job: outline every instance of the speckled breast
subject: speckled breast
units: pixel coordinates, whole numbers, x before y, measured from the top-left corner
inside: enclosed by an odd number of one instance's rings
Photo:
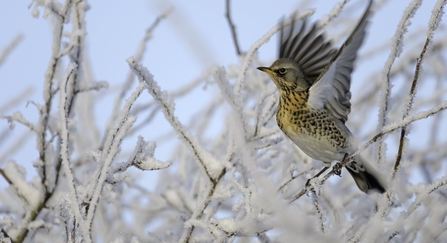
[[[281,94],[277,114],[277,122],[281,130],[297,145],[307,154],[311,157],[325,162],[329,162],[343,158],[344,152],[346,145],[346,137],[342,133],[328,113],[324,110],[315,110],[307,105],[307,93],[288,92]]]

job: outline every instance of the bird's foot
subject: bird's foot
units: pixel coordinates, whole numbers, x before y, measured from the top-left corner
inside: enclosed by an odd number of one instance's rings
[[[334,166],[333,168],[334,172],[334,174],[340,177],[341,177],[341,172],[342,166],[340,162],[337,162]],[[345,153],[344,158],[343,156],[342,162],[348,157],[348,153]]]
[[[342,167],[340,163],[338,162],[333,166],[334,174],[336,175],[340,177],[341,177],[341,171]]]

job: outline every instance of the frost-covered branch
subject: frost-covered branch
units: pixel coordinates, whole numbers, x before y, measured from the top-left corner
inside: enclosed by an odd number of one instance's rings
[[[168,17],[168,15],[174,10],[170,7],[169,9],[157,17],[153,23],[146,30],[145,34],[143,38],[139,44],[134,56],[137,62],[141,62],[146,51],[148,41],[153,37],[153,33],[156,28],[160,23],[163,20]],[[113,113],[108,122],[107,126],[107,130],[111,129],[113,122],[117,119],[119,108],[126,94],[129,90],[134,80],[135,74],[129,71],[122,87],[120,93],[116,99],[115,98]]]
[[[74,63],[70,63],[65,72],[63,80],[61,83],[60,90],[59,117],[60,116],[62,126],[60,134],[61,138],[61,149],[60,154],[64,171],[69,189],[69,197],[68,206],[72,211],[75,220],[79,223],[81,232],[83,237],[83,240],[87,242],[91,242],[91,237],[89,233],[88,225],[85,224],[79,208],[80,202],[75,184],[74,176],[69,160],[69,153],[68,149],[69,143],[68,126],[68,122],[67,120],[68,116],[67,101],[68,103],[67,90],[67,84],[76,77],[73,77],[77,67]]]
[[[155,159],[154,157],[155,147],[155,143],[150,143],[145,141],[143,137],[139,136],[138,139],[137,144],[134,150],[131,155],[126,162],[120,163],[115,164],[109,172],[109,177],[108,181],[113,181],[112,177],[114,173],[122,172],[126,171],[129,167],[134,166],[141,170],[147,170],[147,171],[164,169],[169,167],[173,163],[169,162],[164,163]]]
[[[32,123],[24,118],[22,114],[20,112],[16,112],[11,116],[2,116],[2,118],[5,118],[10,123],[10,127],[13,128],[14,128],[14,122],[20,123],[21,124],[28,128],[32,131],[37,133],[38,132],[39,132],[33,123]]]
[[[342,0],[344,1],[336,4],[335,4],[330,13],[322,17],[323,18],[319,21],[318,26],[320,28],[324,28],[326,25],[340,14],[345,6],[347,4],[348,0]]]
[[[393,37],[393,42],[391,46],[391,50],[381,75],[382,84],[381,87],[381,94],[379,112],[379,130],[383,128],[386,124],[386,119],[389,108],[389,104],[391,88],[390,79],[390,72],[394,62],[397,57],[399,57],[403,50],[403,37],[407,30],[408,25],[412,22],[408,21],[413,17],[420,6],[422,1],[420,0],[413,0],[404,11],[403,16],[398,25],[395,33]],[[378,159],[379,163],[383,163],[385,156],[385,148],[384,137],[379,141],[378,150]]]
[[[109,86],[107,82],[96,82],[96,83],[89,85],[80,85],[80,87],[74,91],[76,92],[75,93],[87,92],[92,91],[99,91],[99,90],[108,88],[108,86]]]
[[[51,13],[51,16],[55,18],[55,22],[52,47],[52,51],[49,64],[45,73],[43,95],[44,105],[38,106],[40,115],[38,125],[34,128],[37,132],[37,146],[39,153],[40,166],[38,166],[38,172],[42,173],[41,182],[43,190],[39,192],[44,194],[44,196],[38,198],[32,209],[26,214],[21,224],[18,228],[13,237],[15,242],[22,242],[25,238],[29,231],[28,224],[33,221],[44,207],[51,194],[48,190],[47,186],[48,186],[46,165],[50,159],[46,157],[51,153],[47,153],[47,141],[46,136],[49,122],[49,118],[52,106],[53,98],[53,80],[56,72],[56,68],[58,65],[62,34],[66,17],[72,2],[67,0],[61,9],[53,3],[46,5],[47,14]],[[37,11],[37,2],[35,8]]]
[[[406,224],[404,223],[413,217],[413,213],[419,208],[421,207],[423,202],[433,199],[432,193],[439,189],[441,187],[447,185],[447,177],[442,177],[430,185],[422,191],[420,190],[417,192],[415,200],[411,204],[404,213],[399,215],[399,218],[395,222],[391,228],[389,232],[394,232],[388,237],[388,241],[389,241],[401,233],[403,228]]]
[[[414,76],[413,80],[408,97],[407,102],[404,107],[403,114],[403,120],[408,116],[413,104],[413,101],[416,94],[416,88],[419,78],[421,74],[422,63],[428,50],[430,47],[434,33],[438,26],[442,16],[443,10],[444,5],[446,4],[446,0],[439,0],[434,8],[432,16],[429,23],[429,28],[426,40],[422,50],[418,58],[417,58]],[[399,147],[395,164],[392,177],[394,178],[399,168],[403,153],[404,153],[404,147],[407,147],[405,137],[407,133],[407,128],[405,125],[401,130],[400,138],[399,143]]]
[[[39,123],[39,129],[41,132],[38,137],[38,146],[40,153],[40,161],[46,161],[45,155],[46,143],[46,132],[49,118],[49,114],[51,110],[53,97],[52,93],[53,81],[56,70],[57,65],[60,58],[59,54],[61,46],[61,41],[64,25],[65,19],[68,13],[70,7],[72,3],[71,0],[67,0],[62,8],[61,12],[59,12],[51,6],[50,8],[56,21],[53,33],[52,53],[48,67],[45,73],[44,88],[43,94],[44,100],[44,106],[42,106],[41,115]],[[43,179],[45,181],[45,173]]]
[[[213,158],[213,156],[203,149],[187,130],[183,126],[180,122],[174,115],[174,104],[165,91],[161,91],[159,87],[153,79],[153,77],[146,68],[137,63],[133,57],[130,57],[127,61],[131,69],[137,76],[141,83],[140,84],[144,84],[149,93],[151,94],[160,106],[167,120],[176,131],[182,139],[184,139],[191,148],[199,163],[209,179],[214,183],[216,183],[216,179],[218,179],[224,169],[223,165]]]
[[[223,95],[226,100],[239,115],[238,116],[238,126],[242,127],[244,131],[244,134],[247,134],[246,129],[246,124],[244,124],[243,105],[242,101],[239,97],[235,96],[233,92],[234,92],[226,77],[226,73],[224,68],[220,66],[216,71],[214,75],[214,79],[215,79]]]
[[[311,193],[312,200],[316,210],[318,216],[320,227],[321,232],[324,233],[325,229],[324,224],[325,219],[324,218],[324,213],[317,196],[315,192],[316,191],[311,191],[312,195]]]
[[[123,139],[126,134],[135,121],[135,117],[129,117],[130,109],[144,89],[144,85],[141,83],[126,101],[122,110],[121,110],[117,120],[113,128],[109,132],[102,151],[100,159],[100,165],[94,176],[97,180],[89,194],[89,198],[85,201],[87,212],[86,223],[91,227],[97,206],[104,184],[106,181],[108,172],[113,161],[117,153]]]
[[[216,159],[201,146],[198,143],[174,115],[174,103],[170,99],[166,92],[161,91],[160,89],[153,79],[153,77],[146,68],[136,63],[134,58],[130,57],[127,61],[131,69],[137,76],[140,81],[140,85],[143,84],[148,91],[158,103],[162,110],[167,120],[180,136],[189,146],[196,158],[199,165],[202,169],[211,183],[209,192],[205,197],[205,201],[198,211],[194,212],[193,218],[197,218],[200,217],[211,197],[217,184],[225,173],[225,169],[224,165],[219,163]],[[188,240],[194,228],[193,226],[187,229],[181,238],[181,242]]]

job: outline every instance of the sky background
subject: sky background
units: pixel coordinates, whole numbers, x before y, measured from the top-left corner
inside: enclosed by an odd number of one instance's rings
[[[134,54],[146,30],[160,14],[171,8],[173,12],[161,22],[154,32],[143,59],[143,65],[149,69],[162,89],[172,91],[201,76],[203,72],[213,66],[226,66],[240,63],[235,51],[229,27],[225,15],[225,1],[140,1],[107,1],[90,1],[90,10],[86,12],[88,56],[93,76],[96,81],[108,81],[110,90],[117,90],[124,81],[129,71],[126,59]],[[44,19],[42,8],[38,19],[32,16],[32,9],[27,9],[31,1],[0,1],[0,51],[18,35],[22,35],[23,39],[0,67],[0,104],[4,104],[29,86],[32,91],[26,99],[41,103],[44,76],[51,53],[52,39],[52,24],[48,19]],[[242,51],[248,51],[251,45],[274,26],[281,17],[290,15],[294,10],[317,9],[312,19],[317,20],[330,11],[336,1],[308,1],[307,5],[300,5],[295,1],[265,1],[245,0],[247,1],[232,1],[231,7],[233,19]],[[382,10],[374,15],[367,38],[360,53],[366,52],[376,45],[392,38],[403,11],[410,1],[388,1]],[[219,93],[201,86],[187,97],[176,100],[176,114],[185,125],[201,104]],[[4,166],[7,160],[12,159],[27,168],[29,178],[33,176],[34,171],[30,165],[37,157],[34,134],[24,145],[24,149],[0,161],[0,167]],[[170,132],[170,127],[161,115],[146,129],[140,130],[139,134],[149,140]],[[426,28],[435,1],[425,1],[412,22],[410,28]],[[275,60],[277,48],[277,39],[275,35],[270,42],[259,48],[259,59],[267,65]],[[4,112],[8,115],[19,109],[25,117],[34,122],[38,121],[35,107],[22,103]],[[170,159],[170,143],[157,148],[156,157],[161,160]],[[356,19],[364,8],[366,1],[360,0],[352,0],[348,5],[357,10],[351,15]],[[111,111],[107,109],[98,109],[97,126],[105,124]],[[387,56],[383,55],[370,60],[370,66],[383,67]],[[116,93],[101,100],[103,107],[112,107]],[[28,130],[17,124],[10,138],[14,138]],[[364,75],[369,72],[368,65],[364,65],[353,75]],[[1,154],[10,146],[7,141],[0,144]],[[0,120],[0,131],[9,126],[6,120]],[[145,92],[139,101],[143,102],[151,100]],[[5,181],[0,178],[0,186],[5,187]],[[352,89],[358,88],[353,81]],[[129,146],[134,147],[135,140]]]

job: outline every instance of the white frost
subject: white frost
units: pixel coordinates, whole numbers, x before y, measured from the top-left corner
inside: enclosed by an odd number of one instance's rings
[[[174,114],[174,104],[172,100],[168,95],[166,91],[162,91],[153,78],[153,75],[149,72],[147,68],[137,63],[133,57],[129,57],[127,61],[131,69],[137,76],[140,82],[144,84],[147,90],[154,98],[160,106],[167,120],[175,130],[181,139],[185,141],[199,161],[199,166],[202,167],[211,179],[216,179],[220,175],[224,168],[223,164],[216,160],[212,155],[212,154],[205,150],[191,134],[184,127]]]
[[[137,148],[134,150],[138,152],[136,153],[132,164],[134,165],[138,168],[142,170],[157,170],[164,169],[170,166],[172,164],[169,162],[164,163],[154,158],[154,154],[156,146],[157,145],[153,142],[148,142],[144,141],[143,137],[140,136],[138,137]]]
[[[10,161],[4,169],[6,175],[7,174],[10,180],[12,185],[20,196],[23,198],[30,209],[34,209],[41,200],[41,197],[38,189],[26,182],[24,173],[24,168]]]

